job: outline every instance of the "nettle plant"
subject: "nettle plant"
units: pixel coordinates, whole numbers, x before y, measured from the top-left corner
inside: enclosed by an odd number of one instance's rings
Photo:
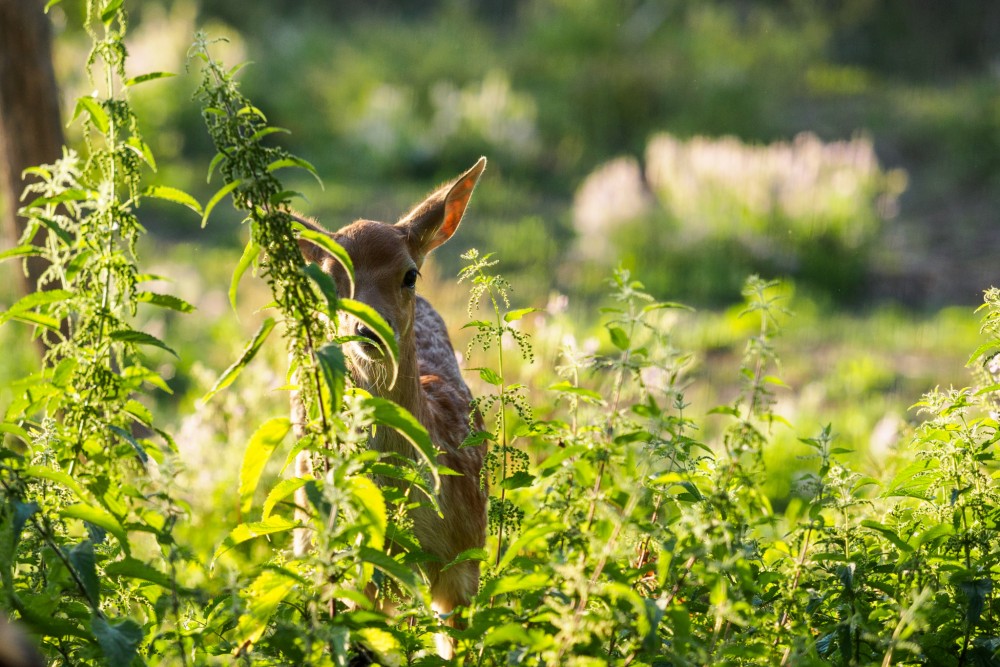
[[[996,449],[1000,356],[1000,290],[988,290],[982,310],[985,341],[969,361],[977,369],[974,387],[931,391],[915,406],[924,418],[883,480],[851,471],[831,425],[801,440],[809,449],[795,493],[778,509],[761,490],[775,429],[793,428],[777,413],[775,391],[789,391],[776,376],[783,287],[754,277],[746,283],[744,316],[758,326],[732,379],[740,387],[731,403],[698,415],[684,399],[697,362],[673,344],[670,328],[688,316],[678,304],[656,302],[625,270],[615,274],[604,318],[605,352],[594,356],[567,346],[547,390],[521,385],[512,373],[511,342],[523,361],[534,362],[526,309],[510,309],[507,285],[490,256],[470,251],[461,279],[471,282],[469,351],[493,359],[475,370],[487,388],[475,404],[489,426],[466,441],[491,447],[481,483],[491,488],[492,541],[455,559],[483,561],[482,585],[460,628],[443,628],[431,610],[422,554],[407,519],[411,502],[432,503],[440,476],[434,444],[412,415],[351,385],[335,322],[343,312],[365,323],[395,360],[392,331],[371,309],[340,294],[329,276],[303,263],[297,236],[321,247],[352,276],[351,258],[330,238],[297,224],[276,171],[309,164],[265,143],[277,130],[239,91],[232,71],[213,60],[203,37],[191,52],[203,75],[198,97],[218,154],[209,169],[225,182],[203,209],[191,196],[170,187],[142,185],[155,162],[128,103],[128,88],[165,75],[124,76],[126,18],[120,0],[90,0],[86,20],[95,44],[87,65],[101,93],[78,101],[74,118],[83,125],[84,152],[32,170],[23,212],[29,223],[22,243],[2,254],[8,261],[39,255],[49,264],[38,290],[0,314],[0,324],[26,323],[46,345],[41,369],[18,382],[0,427],[0,607],[29,629],[52,664],[239,664],[532,665],[1000,665],[995,584],[1000,554]],[[208,559],[177,543],[177,525],[196,521],[172,479],[182,461],[151,410],[153,392],[170,390],[153,366],[171,348],[135,325],[141,307],[191,312],[183,300],[148,289],[134,249],[142,230],[135,213],[145,196],[186,205],[205,219],[227,195],[246,216],[251,238],[235,268],[229,295],[252,266],[272,289],[274,311],[203,399],[208,401],[234,383],[274,331],[283,331],[289,359],[286,387],[296,409],[257,426],[240,465],[238,495],[242,519]],[[314,456],[313,474],[293,476],[260,490],[266,464],[286,442],[285,467],[303,451]],[[381,457],[366,446],[373,429],[395,428],[414,445],[415,460]],[[434,635],[445,631],[456,642],[453,662],[436,657]],[[293,530],[308,529],[312,548],[295,555]],[[372,593],[396,608],[390,617],[372,603]],[[41,246],[28,241],[44,229]]]
[[[157,72],[126,80],[124,72],[126,18],[118,2],[88,2],[85,25],[94,42],[86,67],[99,93],[78,99],[73,119],[82,123],[85,154],[67,151],[57,163],[29,169],[22,213],[28,222],[20,245],[3,253],[5,259],[39,256],[47,263],[36,292],[19,300],[0,316],[0,322],[17,321],[31,325],[46,350],[40,370],[16,383],[19,397],[6,407],[0,429],[7,435],[0,458],[0,606],[15,613],[33,632],[54,663],[129,665],[142,645],[185,661],[190,643],[179,631],[187,592],[177,581],[177,571],[186,567],[187,553],[172,537],[175,524],[186,519],[186,509],[171,489],[170,472],[176,450],[172,438],[157,427],[145,400],[153,390],[170,391],[143,353],[172,354],[167,344],[131,325],[141,304],[187,313],[193,306],[176,297],[147,290],[143,284],[155,277],[140,272],[134,249],[143,230],[134,213],[144,197],[160,197],[199,209],[193,198],[171,187],[142,187],[144,171],[156,168],[152,154],[139,133],[127,96],[130,87],[165,76]],[[30,243],[43,230],[43,244]]]

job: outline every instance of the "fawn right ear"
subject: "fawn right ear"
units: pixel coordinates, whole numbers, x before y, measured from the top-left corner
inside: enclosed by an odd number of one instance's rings
[[[481,157],[474,166],[456,179],[433,192],[423,201],[395,224],[405,230],[412,257],[420,266],[428,253],[448,240],[458,228],[476,185],[486,165],[486,157]]]

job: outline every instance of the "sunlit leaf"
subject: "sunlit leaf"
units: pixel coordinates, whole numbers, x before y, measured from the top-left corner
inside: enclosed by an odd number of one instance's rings
[[[216,394],[230,385],[254,357],[275,326],[274,318],[266,318],[247,345],[238,360],[225,370],[213,386],[201,399],[201,403],[206,403]]]
[[[246,514],[251,508],[253,496],[266,463],[269,458],[291,429],[291,421],[286,418],[272,418],[262,424],[252,436],[247,446],[242,462],[239,475],[239,494],[241,511]]]

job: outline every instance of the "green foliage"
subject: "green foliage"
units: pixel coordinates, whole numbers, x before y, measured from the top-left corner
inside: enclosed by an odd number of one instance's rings
[[[205,208],[172,186],[143,187],[144,168],[155,163],[137,131],[123,72],[125,18],[120,0],[91,1],[87,22],[96,45],[90,63],[107,95],[86,97],[77,105],[88,151],[33,170],[24,212],[30,221],[23,243],[5,255],[9,261],[40,254],[49,264],[39,288],[0,314],[4,327],[27,324],[49,347],[40,369],[15,382],[0,427],[0,606],[32,631],[52,664],[299,664],[344,666],[365,656],[381,664],[436,665],[434,634],[447,632],[456,643],[456,665],[596,665],[982,665],[997,664],[997,474],[1000,290],[990,289],[981,310],[984,342],[972,355],[975,386],[929,392],[917,405],[924,420],[877,477],[856,471],[832,424],[801,438],[796,489],[778,505],[767,493],[768,449],[796,427],[781,416],[778,335],[788,321],[785,286],[754,277],[746,281],[728,345],[743,345],[720,405],[705,415],[687,399],[705,380],[681,342],[682,305],[658,301],[625,269],[614,273],[597,348],[588,352],[567,339],[559,362],[542,384],[515,381],[515,364],[538,365],[527,322],[542,314],[510,306],[510,286],[490,256],[470,251],[460,278],[470,283],[470,355],[492,355],[476,372],[483,388],[475,407],[490,426],[473,433],[469,442],[491,444],[483,482],[492,488],[494,540],[455,559],[484,562],[485,577],[460,629],[444,628],[430,609],[425,562],[408,523],[414,505],[433,505],[439,478],[434,445],[413,414],[351,386],[335,325],[339,312],[349,312],[389,339],[389,329],[369,308],[338,295],[331,282],[303,265],[286,191],[274,172],[309,164],[265,143],[274,131],[200,39],[193,54],[204,63],[200,97],[223,183]],[[295,394],[293,413],[263,416],[252,427],[228,500],[237,517],[206,553],[186,543],[210,518],[191,511],[174,479],[183,464],[152,397],[171,388],[156,368],[180,346],[144,330],[136,322],[146,308],[183,315],[193,308],[177,296],[146,290],[135,247],[142,232],[134,211],[147,196],[185,206],[204,218],[228,196],[247,217],[251,239],[229,282],[230,301],[248,269],[265,278],[274,311],[205,396],[213,407],[233,394],[266,354],[268,338],[280,320],[289,358],[283,389]],[[415,448],[412,460],[380,456],[366,446],[373,429],[394,428]],[[313,469],[276,482],[272,463],[304,452],[313,457]],[[885,379],[859,363],[855,387],[866,394]],[[289,549],[293,529],[308,535],[313,549],[298,555]],[[46,234],[40,247],[27,242],[41,228]],[[345,259],[343,251],[326,239],[331,255]]]

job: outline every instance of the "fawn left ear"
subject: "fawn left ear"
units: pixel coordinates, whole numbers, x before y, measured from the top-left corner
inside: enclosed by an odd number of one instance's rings
[[[488,161],[482,156],[474,166],[455,180],[436,190],[395,224],[407,231],[407,241],[412,255],[417,264],[422,264],[427,254],[448,240],[456,231],[462,219],[474,189]]]

